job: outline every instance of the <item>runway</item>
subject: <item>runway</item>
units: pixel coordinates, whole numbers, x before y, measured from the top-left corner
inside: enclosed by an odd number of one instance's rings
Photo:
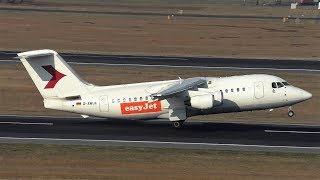
[[[226,70],[230,69],[243,70],[256,70],[279,71],[295,71],[316,73],[320,72],[320,61],[316,60],[312,61],[300,60],[292,60],[262,59],[228,58],[203,57],[165,56],[145,56],[123,55],[113,55],[91,54],[85,54],[59,53],[67,62],[76,64],[97,65],[119,65],[132,66],[155,67],[163,67],[202,68],[221,69]],[[14,58],[18,52],[10,51],[0,51],[0,63],[19,62],[19,60]]]
[[[195,121],[187,121],[184,127],[178,130],[174,129],[168,120],[146,121],[131,121],[117,120],[47,117],[7,116],[0,116],[0,143],[23,143],[97,145],[102,146],[121,146],[144,147],[203,149],[232,150],[261,151],[273,151],[315,153],[320,153],[320,126],[286,125],[264,124],[226,123],[203,122]],[[61,53],[63,57],[68,63],[94,65],[114,65],[180,67],[224,69],[255,70],[298,71],[317,73],[320,71],[320,61],[288,60],[262,59],[244,59],[222,58],[194,57],[150,56],[112,55],[88,54],[79,54]],[[0,54],[0,63],[20,63],[19,59],[13,59],[17,52],[7,51],[2,51]]]
[[[141,121],[108,120],[104,119],[90,119],[58,117],[53,117],[11,116],[0,116],[0,143],[23,143],[68,144],[111,146],[123,146],[146,147],[169,148],[208,149],[228,150],[265,151],[278,151],[293,152],[316,153],[320,153],[320,126],[286,125],[264,124],[226,123],[220,122],[186,121],[185,126],[181,129],[174,129],[169,121],[165,120]]]

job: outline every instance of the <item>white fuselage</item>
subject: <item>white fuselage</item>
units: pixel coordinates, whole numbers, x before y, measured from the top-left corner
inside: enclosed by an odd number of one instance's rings
[[[165,118],[169,118],[169,109],[176,107],[184,107],[186,110],[187,117],[203,114],[211,114],[268,109],[289,106],[311,98],[311,94],[299,88],[289,85],[283,85],[286,81],[276,76],[259,74],[249,75],[226,77],[217,78],[213,77],[205,77],[207,83],[204,88],[198,88],[193,90],[199,91],[212,92],[222,92],[222,104],[209,109],[200,109],[194,108],[185,104],[186,99],[193,97],[187,93],[177,97],[173,97],[159,101],[152,100],[150,95],[166,88],[180,80],[161,81],[142,83],[108,86],[103,87],[99,86],[93,86],[89,93],[80,95],[80,98],[68,99],[45,99],[44,102],[46,108],[68,111],[85,115],[110,118],[129,119],[144,119]],[[280,85],[272,88],[272,83]]]

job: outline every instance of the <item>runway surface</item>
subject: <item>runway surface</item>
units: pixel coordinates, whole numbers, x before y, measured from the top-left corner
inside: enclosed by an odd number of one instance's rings
[[[152,12],[154,13],[148,12],[127,12],[105,11],[98,11],[76,10],[64,10],[54,9],[32,8],[12,8],[2,7],[1,6],[0,11],[10,11],[31,12],[35,12],[56,13],[67,13],[82,14],[86,14],[107,15],[128,16],[161,16],[165,17],[172,14],[178,17],[182,17],[203,18],[209,18],[230,19],[276,19],[280,20],[284,17],[280,16],[266,16],[234,15],[217,15],[195,14],[177,14],[176,12],[160,13]],[[320,17],[300,17],[300,16],[297,18],[305,20],[319,20],[320,18]],[[296,17],[292,17],[290,18],[295,19]]]
[[[252,70],[258,70],[291,71],[316,72],[316,73],[320,72],[320,61],[290,60],[264,59],[247,59],[225,58],[201,57],[191,57],[159,56],[145,56],[123,55],[113,55],[91,54],[80,54],[62,53],[58,53],[68,62],[78,64],[105,65],[115,65],[138,66],[145,66],[176,67],[186,67],[201,68],[224,69]],[[0,51],[0,63],[15,62],[19,62],[19,59],[13,59],[18,52],[8,51]]]
[[[0,143],[34,143],[65,144],[95,145],[108,146],[123,146],[146,147],[173,148],[240,150],[269,151],[303,152],[308,153],[320,153],[320,126],[285,125],[263,124],[227,123],[202,122],[198,121],[186,121],[185,126],[181,129],[174,129],[169,121],[165,120],[143,121],[108,120],[104,119],[90,119],[58,117],[5,116],[0,116]]]

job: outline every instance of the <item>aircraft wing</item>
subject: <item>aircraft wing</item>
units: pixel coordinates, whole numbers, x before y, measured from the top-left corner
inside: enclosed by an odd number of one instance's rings
[[[207,82],[206,81],[204,78],[198,77],[194,77],[196,78],[187,78],[189,79],[180,80],[180,82],[178,82],[172,85],[168,88],[164,90],[158,92],[151,95],[153,99],[157,99],[160,100],[168,98],[173,96],[184,91],[188,90],[203,84]]]

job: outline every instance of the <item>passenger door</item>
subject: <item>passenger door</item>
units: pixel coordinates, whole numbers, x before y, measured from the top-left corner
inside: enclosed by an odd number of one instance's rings
[[[101,113],[102,112],[108,112],[109,110],[108,96],[104,95],[105,96],[100,96],[99,101],[99,105]]]
[[[259,81],[260,82],[255,82],[254,85],[254,95],[256,99],[259,99],[264,97],[264,89],[263,82]]]

